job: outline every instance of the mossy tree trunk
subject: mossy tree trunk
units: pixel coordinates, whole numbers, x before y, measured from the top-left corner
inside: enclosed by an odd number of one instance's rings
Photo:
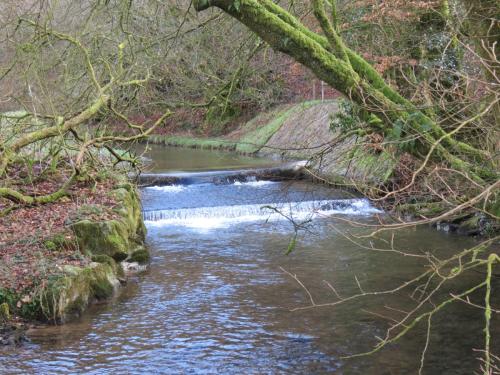
[[[419,145],[412,150],[413,154],[419,157],[432,154],[432,158],[446,161],[451,167],[472,177],[476,182],[483,183],[487,180],[495,179],[496,175],[487,152],[457,139],[453,136],[468,124],[460,124],[457,129],[448,133],[435,121],[389,86],[373,67],[354,51],[345,45],[337,30],[336,21],[336,10],[334,6],[333,23],[327,16],[323,0],[313,0],[313,10],[325,36],[313,32],[287,11],[269,0],[195,0],[195,7],[199,12],[213,6],[221,9],[247,26],[275,49],[289,55],[310,69],[320,79],[326,82],[369,111],[371,119],[369,123],[375,132],[390,133],[395,122],[404,123],[404,131],[407,136],[416,137]]]

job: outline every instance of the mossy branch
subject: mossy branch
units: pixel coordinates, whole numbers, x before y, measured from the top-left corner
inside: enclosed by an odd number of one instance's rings
[[[15,203],[25,205],[31,205],[52,203],[56,201],[66,195],[68,189],[73,183],[76,179],[79,174],[75,171],[69,179],[56,191],[50,194],[43,195],[39,196],[32,196],[23,194],[16,190],[10,188],[0,187],[0,198],[4,198],[9,200]]]
[[[5,170],[11,159],[19,150],[29,145],[44,139],[64,134],[74,128],[85,123],[98,113],[103,108],[110,98],[111,97],[105,94],[101,94],[90,106],[80,113],[66,120],[58,118],[55,125],[25,134],[18,138],[13,142],[4,146],[4,150],[0,157],[0,178],[5,172]]]
[[[339,33],[340,29],[340,22],[338,14],[337,5],[337,1],[335,0],[331,0],[329,1],[331,8],[331,14],[333,27],[336,32]]]
[[[241,0],[237,10],[231,0],[213,0],[209,2],[195,2],[195,9],[202,10],[209,6],[217,6],[247,26],[275,49],[287,54],[312,70],[318,78],[328,83],[374,114],[385,120],[387,132],[391,132],[392,122],[401,121],[408,124],[408,131],[416,133],[421,147],[414,155],[427,154],[431,146],[435,145],[436,158],[447,160],[451,166],[463,172],[477,176],[476,180],[490,179],[496,175],[491,169],[487,152],[455,139],[435,122],[418,109],[414,104],[404,98],[388,85],[369,63],[347,47],[339,48],[341,41],[326,17],[322,0],[315,0],[315,12],[325,31],[331,38],[327,39],[311,31],[285,10],[268,0]],[[484,164],[486,166],[475,170],[463,155],[473,159],[476,165]]]
[[[314,14],[320,25],[335,55],[350,64],[346,49],[342,39],[339,35],[332,23],[328,19],[325,9],[324,0],[312,0]]]
[[[492,290],[491,285],[492,280],[493,264],[496,263],[500,263],[500,259],[499,255],[493,253],[489,255],[487,265],[487,273],[485,283],[486,287],[485,298],[485,310],[484,314],[485,318],[485,326],[484,331],[485,335],[484,356],[485,369],[484,374],[490,374],[491,362],[490,344],[491,338],[491,328],[490,330],[491,322],[492,309],[491,304],[491,294]]]

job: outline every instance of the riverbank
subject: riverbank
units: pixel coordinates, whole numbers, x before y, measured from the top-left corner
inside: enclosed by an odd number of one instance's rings
[[[411,184],[412,175],[418,167],[418,161],[407,153],[394,151],[391,145],[385,145],[383,137],[364,136],[357,134],[345,136],[340,129],[353,120],[349,111],[348,102],[340,99],[327,101],[313,101],[283,106],[259,115],[225,136],[217,138],[208,138],[177,135],[149,137],[148,142],[155,144],[162,144],[170,146],[229,151],[252,155],[258,155],[282,161],[308,160],[304,170],[310,179],[335,186],[355,190],[370,196],[376,196],[378,191],[390,191]],[[384,209],[405,221],[435,217],[452,208],[452,204],[446,201],[429,201],[427,197],[418,197],[418,187],[409,196],[381,201]],[[433,224],[439,230],[467,235],[490,235],[499,230],[499,223],[494,221],[479,210],[469,209]]]
[[[202,137],[190,134],[166,135],[153,135],[148,137],[148,141],[155,144],[163,144],[169,146],[180,147],[197,148],[209,150],[217,150],[232,151],[244,154],[254,154],[260,151],[266,144],[271,137],[294,115],[321,104],[321,101],[307,101],[301,103],[282,105],[267,112],[259,114],[249,121],[243,124],[233,131],[221,137]]]
[[[114,173],[91,174],[85,181],[80,181],[70,188],[65,197],[55,202],[42,205],[15,207],[12,202],[0,201],[0,211],[4,213],[0,220],[0,268],[0,304],[3,312],[0,321],[6,336],[11,332],[12,323],[39,321],[58,323],[64,322],[82,313],[88,305],[111,297],[122,283],[126,282],[127,270],[138,269],[140,264],[148,262],[149,254],[144,244],[145,231],[138,194],[134,185],[130,184],[124,177]],[[42,183],[35,184],[40,194],[40,189],[50,190],[59,183],[63,176],[53,175]],[[12,343],[10,339],[4,337],[1,342]]]
[[[148,142],[155,144],[163,144],[169,146],[231,151],[243,154],[259,155],[284,161],[297,160],[309,160],[308,169],[312,176],[337,185],[350,186],[371,183],[379,184],[386,182],[399,162],[385,152],[380,152],[373,142],[354,136],[337,143],[332,147],[339,134],[331,125],[334,118],[339,112],[339,100],[311,101],[281,106],[268,112],[262,113],[225,136],[217,138],[208,138],[179,135],[162,136],[156,135],[148,137]]]

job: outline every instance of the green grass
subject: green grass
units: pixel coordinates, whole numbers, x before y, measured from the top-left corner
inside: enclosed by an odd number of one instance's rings
[[[222,139],[218,138],[199,138],[183,136],[149,136],[149,142],[157,144],[164,144],[170,146],[191,148],[210,149],[229,150],[233,150],[237,147],[235,142]]]
[[[241,138],[236,147],[236,152],[247,153],[254,153],[260,150],[281,127],[290,116],[298,112],[309,108],[321,102],[322,101],[309,101],[295,105],[278,113],[274,119],[265,125],[258,128],[246,134]]]
[[[255,123],[262,116],[271,115],[272,120],[268,122],[264,125],[252,130],[247,131],[238,141],[227,140],[222,138],[202,138],[183,136],[149,136],[149,142],[157,144],[162,144],[179,147],[234,151],[245,154],[253,154],[260,150],[268,141],[281,127],[286,120],[293,114],[311,107],[322,102],[318,100],[316,101],[310,101],[294,105],[285,109],[265,114],[258,115],[243,126],[243,130],[253,128]]]

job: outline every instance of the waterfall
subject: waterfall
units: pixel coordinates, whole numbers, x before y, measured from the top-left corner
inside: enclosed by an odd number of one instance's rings
[[[300,220],[337,214],[350,215],[369,215],[382,212],[372,206],[367,199],[337,199],[335,200],[318,200],[282,203],[235,205],[208,207],[202,207],[143,211],[144,219],[149,225],[178,225],[182,226],[205,227],[219,226],[223,224],[264,220],[295,219]]]

